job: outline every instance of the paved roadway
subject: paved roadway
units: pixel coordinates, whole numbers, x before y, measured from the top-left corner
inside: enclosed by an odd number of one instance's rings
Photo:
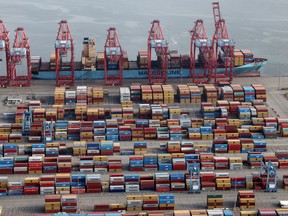
[[[247,78],[235,78],[233,83],[238,83],[243,85],[247,84],[258,83],[263,84],[267,90],[268,98],[267,104],[269,107],[269,112],[271,116],[275,116],[288,117],[288,101],[284,94],[287,87],[288,77],[281,77],[281,80],[277,77],[263,77],[257,78],[249,77]],[[34,196],[24,196],[0,197],[0,206],[3,206],[3,215],[31,215],[44,212],[44,196],[36,195]],[[9,88],[0,90],[0,102],[10,95],[22,95],[24,99],[29,94],[36,93],[39,98],[53,95],[55,85],[55,81],[33,80],[31,88]],[[79,195],[80,208],[86,211],[92,211],[95,203],[125,203],[125,199],[126,193],[101,193],[99,194],[83,194]],[[206,207],[206,197],[208,192],[203,191],[199,194],[175,193],[176,197],[176,202],[175,209],[202,209]],[[271,207],[276,208],[279,200],[288,200],[287,192],[280,188],[277,193],[267,193],[260,191],[256,191],[256,207]],[[279,138],[276,140],[268,140],[268,154],[272,154],[276,149],[288,149],[287,139],[283,138]],[[234,190],[230,191],[216,191],[210,193],[220,193],[224,195],[224,207],[234,207],[235,194]],[[111,106],[111,102],[116,104],[118,91],[118,87],[104,87],[104,89],[109,89],[109,95],[113,95],[107,106]],[[91,86],[98,85],[103,85],[103,80],[85,80],[81,81],[76,81],[76,85],[87,85]],[[159,143],[155,140],[148,143],[149,152],[157,152]],[[9,175],[9,181],[22,181],[27,175]],[[241,171],[241,175],[245,175],[260,170],[254,169],[249,169],[246,167]],[[1,106],[1,113],[6,112],[11,112],[15,111],[15,107],[11,107]],[[127,86],[133,83],[140,83],[144,80],[125,80],[123,84]],[[283,174],[288,174],[288,170],[278,170],[279,178],[279,182],[281,182]],[[128,157],[115,155],[113,158],[121,158],[124,164],[128,163]],[[128,142],[123,145],[124,149],[132,149],[132,142]],[[239,171],[229,170],[230,176],[239,176]],[[141,192],[141,194],[154,194],[157,192],[151,191],[146,192]],[[192,110],[189,105],[181,106],[186,110]],[[183,79],[181,83],[186,83],[191,82],[187,79]],[[108,173],[102,175],[104,179],[108,179]],[[175,80],[169,80],[173,85],[176,91],[176,84],[172,83]],[[243,159],[245,159],[246,154],[239,154]],[[211,140],[207,143],[211,146]],[[125,164],[124,168],[128,168]],[[205,141],[199,141],[200,143]],[[224,156],[229,156],[225,154]]]

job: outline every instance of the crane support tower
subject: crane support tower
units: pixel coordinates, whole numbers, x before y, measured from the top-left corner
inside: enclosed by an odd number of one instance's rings
[[[153,20],[151,30],[149,31],[148,44],[148,62],[147,66],[149,83],[152,84],[166,84],[167,80],[167,76],[168,60],[169,55],[168,44],[163,35],[162,29],[159,20]],[[157,64],[156,66],[152,66],[152,49],[155,49],[156,54],[157,58]]]
[[[204,25],[204,23],[202,19],[198,19],[195,23],[194,27],[193,28],[190,32],[191,36],[190,49],[190,76],[192,80],[193,83],[209,83],[211,79],[211,74],[215,74],[216,73],[217,65],[216,59],[214,56],[212,45],[212,41],[207,37],[206,32]],[[203,66],[203,72],[202,74],[196,73],[195,67],[196,65],[197,53],[197,49],[199,49],[199,57],[201,62]]]
[[[9,35],[10,33],[6,28],[2,20],[0,20],[0,85],[6,87],[9,85],[10,81],[10,57],[10,44]]]
[[[104,47],[104,64],[105,80],[105,84],[108,85],[122,85],[123,73],[123,53],[120,42],[119,41],[117,32],[115,27],[110,27],[107,31],[108,31],[108,33]]]
[[[72,35],[69,28],[68,23],[66,20],[61,20],[59,24],[59,28],[57,38],[56,36],[55,49],[55,57],[56,81],[56,85],[59,86],[73,86],[74,84],[74,47]]]
[[[52,121],[48,121],[44,120],[43,123],[43,143],[46,144],[48,142],[52,142],[53,140],[53,119],[50,120]]]
[[[28,135],[30,135],[30,129],[32,121],[32,112],[27,110],[25,110],[22,117],[22,134],[23,136]]]
[[[187,172],[189,172],[190,178],[190,184],[189,193],[200,193],[201,191],[200,174],[200,167],[199,163],[193,162],[193,164],[191,164],[187,163]]]
[[[221,17],[220,8],[219,2],[213,2],[212,4],[214,19],[215,28],[215,32],[213,38],[212,43],[214,54],[218,63],[218,67],[223,67],[225,68],[225,72],[220,74],[220,72],[218,75],[216,69],[212,75],[214,79],[214,83],[225,82],[229,82],[231,83],[233,78],[234,62],[234,49],[235,45],[234,41],[229,38],[228,30],[226,24],[225,20]],[[219,53],[220,49],[222,52],[219,57]]]
[[[261,166],[260,175],[262,178],[266,178],[266,183],[265,192],[277,192],[277,172],[275,168],[271,162],[271,161],[266,162],[268,163],[264,163],[262,160],[261,162]]]
[[[10,52],[11,60],[11,70],[10,81],[12,86],[18,86],[29,87],[30,85],[32,73],[31,68],[31,58],[29,40],[24,31],[24,27],[18,27],[15,31],[16,33],[14,41],[13,46]]]

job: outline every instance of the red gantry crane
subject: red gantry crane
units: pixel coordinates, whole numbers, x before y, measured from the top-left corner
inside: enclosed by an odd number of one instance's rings
[[[165,84],[167,81],[167,77],[168,57],[169,55],[168,44],[163,35],[162,29],[160,25],[160,21],[155,19],[152,23],[152,25],[151,29],[149,33],[148,42],[148,64],[147,66],[149,83],[152,84]],[[156,49],[155,50],[157,57],[157,64],[156,66],[152,66],[152,49]]]
[[[15,30],[16,32],[14,43],[12,48],[10,52],[11,58],[11,74],[10,79],[12,87],[13,86],[18,86],[29,87],[30,85],[32,72],[31,71],[31,58],[29,40],[24,31],[24,27],[19,27]]]
[[[9,85],[10,79],[10,43],[9,36],[10,32],[8,31],[7,30],[2,20],[0,20],[0,85],[5,87]]]
[[[104,48],[104,64],[105,80],[105,84],[108,85],[122,85],[123,73],[123,52],[119,41],[117,32],[115,27],[111,27],[107,30],[108,32]]]
[[[215,58],[212,47],[212,41],[207,37],[206,32],[204,25],[204,23],[202,19],[198,19],[195,23],[194,27],[193,28],[190,32],[191,36],[190,51],[190,76],[192,80],[193,83],[206,83],[210,82],[211,76],[211,74],[215,73],[217,66],[216,58]],[[199,59],[201,62],[203,66],[203,73],[197,72],[195,68],[196,67],[197,51],[197,47],[199,50]]]
[[[217,83],[222,81],[227,82],[231,82],[233,78],[234,60],[234,43],[229,37],[228,31],[226,25],[225,20],[221,17],[220,8],[219,2],[213,2],[212,4],[214,19],[215,28],[215,32],[212,40],[214,53],[220,67],[224,66],[225,69],[224,73],[221,73],[217,74],[216,71],[212,75],[213,79],[214,77],[214,82]],[[219,47],[223,53],[219,57]]]
[[[61,20],[59,24],[59,28],[58,33],[55,44],[55,58],[56,66],[55,64],[56,72],[56,85],[59,86],[73,86],[74,84],[74,48],[72,35],[69,28],[68,23],[66,20]]]

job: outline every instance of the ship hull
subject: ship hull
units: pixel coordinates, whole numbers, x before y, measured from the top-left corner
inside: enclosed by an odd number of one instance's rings
[[[255,62],[248,64],[240,66],[234,68],[233,77],[245,77],[252,76],[256,77],[261,75],[261,71],[262,71],[267,62],[263,61],[261,62]],[[88,71],[81,70],[77,70],[75,73],[75,79],[77,80],[98,79],[104,79],[104,70]],[[134,69],[130,70],[123,70],[123,79],[143,79],[147,78],[147,74],[148,74],[146,69]],[[168,69],[167,74],[169,78],[187,78],[191,75],[189,69]],[[32,79],[56,80],[56,75],[55,71],[39,71],[37,74],[33,74]],[[220,74],[225,72],[225,68],[218,68],[216,73]],[[203,73],[203,69],[199,68],[196,69],[196,73],[201,74]],[[113,74],[113,70],[108,73]],[[64,76],[65,71],[62,72]],[[114,73],[118,73],[115,70]],[[67,74],[69,73],[71,72],[67,72]],[[158,72],[154,71],[156,73]]]

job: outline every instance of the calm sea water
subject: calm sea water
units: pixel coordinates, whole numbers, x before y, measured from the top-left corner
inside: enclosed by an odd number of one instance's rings
[[[54,44],[58,29],[58,22],[62,19],[67,19],[75,42],[75,55],[80,61],[83,37],[91,36],[97,38],[97,51],[103,50],[108,28],[113,26],[117,29],[122,48],[128,51],[129,59],[136,59],[137,51],[147,49],[147,42],[148,32],[154,19],[160,19],[165,37],[168,41],[170,50],[177,50],[181,53],[189,53],[190,36],[188,31],[192,28],[196,19],[202,18],[205,23],[207,34],[212,38],[214,25],[211,0],[105,0],[87,0],[83,1],[75,0],[45,0],[41,1],[37,0],[1,0],[0,17],[10,32],[10,41],[14,38],[14,31],[18,26],[22,26],[30,40],[32,55],[39,55],[44,60],[48,60],[51,52],[54,48]],[[230,37],[236,42],[236,48],[252,50],[257,57],[266,57],[269,61],[262,75],[288,75],[288,17],[287,13],[288,5],[287,0],[220,0],[222,16],[226,21]]]

